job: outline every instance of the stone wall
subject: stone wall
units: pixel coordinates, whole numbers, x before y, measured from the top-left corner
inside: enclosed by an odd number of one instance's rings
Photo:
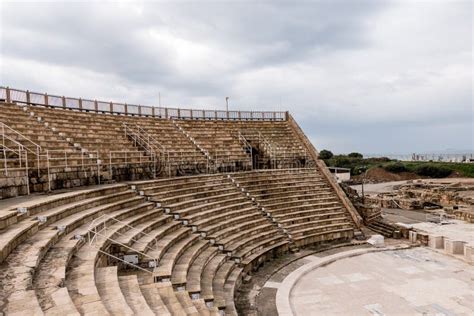
[[[8,176],[4,178],[0,178],[0,199],[3,199],[28,194],[28,189],[26,171],[22,170],[18,170],[16,171],[9,171]]]

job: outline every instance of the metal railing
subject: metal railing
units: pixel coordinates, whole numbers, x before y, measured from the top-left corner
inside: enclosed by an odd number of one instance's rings
[[[58,168],[63,169],[67,172],[69,168],[77,167],[76,168],[80,167],[83,172],[89,167],[92,173],[94,173],[93,168],[97,168],[97,180],[100,185],[100,176],[101,162],[98,151],[86,152],[74,152],[63,150],[45,150],[45,154],[41,156],[45,158],[46,169],[48,176],[48,187],[49,191],[52,191],[52,187],[51,182],[52,181],[51,170],[53,168]]]
[[[251,166],[252,164],[252,160],[250,160],[248,156],[241,151],[237,152],[232,152],[228,150],[224,149],[215,148],[212,152],[212,157],[213,155],[212,161],[213,161],[215,165],[225,166],[226,164],[227,166],[234,165],[238,163],[239,163],[243,165],[247,165]]]
[[[250,161],[251,169],[253,169],[253,148],[251,144],[250,143],[240,131],[238,131],[237,134],[238,139],[242,146],[246,152],[250,157]]]
[[[82,171],[83,170],[88,167],[97,165],[97,160],[99,160],[99,156],[98,151],[77,152],[62,150],[48,150],[47,148],[46,152],[47,162],[49,167],[64,168],[81,167]]]
[[[9,177],[9,171],[20,170],[25,170],[25,176],[27,192],[28,196],[30,194],[29,179],[28,152],[22,144],[8,136],[5,132],[5,127],[13,131],[15,131],[3,123],[0,122],[2,125],[2,132],[1,136],[2,140],[1,151],[3,162],[1,167],[0,165],[0,171],[3,172],[6,177]]]
[[[140,146],[149,154],[153,161],[154,165],[154,177],[156,177],[156,163],[165,164],[169,174],[171,173],[170,168],[170,158],[169,151],[150,134],[138,125],[129,125],[125,123],[122,123],[122,128],[124,129],[125,137],[129,137],[133,141],[135,146]]]
[[[276,155],[274,146],[270,141],[266,139],[260,131],[258,133],[258,139],[259,143],[264,151],[269,157],[271,166],[273,166],[273,169],[276,165]]]
[[[170,108],[136,105],[121,103],[107,102],[94,100],[53,95],[45,93],[40,93],[6,87],[0,87],[0,100],[18,103],[44,106],[95,112],[100,113],[108,113],[129,115],[146,116],[169,119],[196,119],[219,120],[254,120],[277,121],[284,121],[288,119],[288,111],[270,111],[266,112],[258,111],[233,111],[211,110],[198,110],[192,109]]]
[[[207,171],[207,172],[211,172],[211,167],[214,163],[215,166],[217,164],[211,155],[208,150],[204,149],[188,132],[184,130],[182,126],[181,126],[174,120],[173,119],[173,124],[177,130],[178,129],[190,142],[192,142],[195,147],[196,151],[194,151],[194,163],[197,164],[198,162],[196,158],[196,153],[198,149],[201,155],[203,155],[203,157],[206,161],[207,167],[206,165]]]
[[[6,138],[10,140],[10,141],[14,141],[21,144],[22,148],[27,151],[36,156],[38,172],[39,170],[40,160],[41,146],[34,142],[29,138],[2,122],[0,122],[0,128],[1,134],[3,141],[3,145]]]
[[[113,166],[136,165],[148,164],[152,163],[154,165],[156,162],[155,158],[151,156],[147,156],[144,152],[138,151],[109,151],[109,170],[112,176],[112,170]],[[153,170],[156,172],[156,169]]]
[[[271,168],[275,168],[276,166],[276,160],[275,147],[260,131],[254,130],[252,131],[239,131],[247,140],[251,140],[257,142],[258,147],[262,150],[264,155],[268,156],[270,163]]]
[[[131,247],[116,240],[114,236],[122,236],[124,235],[117,229],[110,227],[115,224],[119,224],[122,227],[126,227],[130,230],[136,230],[138,235],[150,236],[150,235],[138,229],[107,214],[104,214],[94,219],[89,225],[87,232],[87,237],[89,245],[97,247],[99,252],[132,267],[148,273],[153,273],[153,272],[142,267],[129,262],[125,260],[106,252],[103,248],[106,243],[112,244],[116,244],[126,249],[130,252],[138,254],[143,258],[148,259],[149,267],[154,268],[158,266],[158,261],[156,258],[152,257],[145,253]],[[144,251],[154,250],[154,248],[147,245]],[[131,241],[140,242],[139,240],[132,238]],[[101,238],[105,239],[100,243],[97,240]],[[156,245],[157,239],[153,237],[156,242],[152,245]]]

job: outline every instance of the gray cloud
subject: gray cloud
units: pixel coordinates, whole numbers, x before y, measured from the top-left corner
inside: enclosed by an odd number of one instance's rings
[[[3,85],[70,95],[145,104],[156,104],[159,91],[165,105],[222,108],[224,96],[231,95],[231,106],[235,108],[273,110],[289,109],[318,146],[327,147],[336,151],[403,152],[422,148],[473,147],[472,68],[472,3],[468,1],[449,2],[365,1],[314,1],[286,2],[282,1],[180,2],[139,1],[133,2],[89,2],[56,3],[3,2],[0,7],[1,47],[0,80]]]

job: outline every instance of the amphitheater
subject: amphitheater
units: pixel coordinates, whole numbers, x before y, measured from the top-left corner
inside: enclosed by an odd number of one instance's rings
[[[315,267],[325,266],[341,257],[370,259],[365,253],[381,250],[364,246],[363,220],[289,112],[255,112],[192,110],[141,106],[51,95],[1,87],[0,92],[0,121],[2,134],[0,224],[0,314],[13,315],[237,315],[236,302],[240,288],[273,262],[292,255],[305,271],[291,270],[281,282],[267,280],[267,290],[273,289],[279,315],[316,314],[317,306],[308,306],[300,276],[318,272]],[[355,245],[343,256],[339,253],[318,257],[307,250],[321,244],[336,245]],[[463,287],[457,294],[464,307],[449,309],[450,303],[443,305],[446,310],[470,314],[473,293]],[[336,272],[324,272],[320,278],[325,286],[341,284],[337,278],[323,278]],[[380,315],[380,306],[369,301],[364,304],[366,312]],[[351,314],[341,304],[328,304],[334,313]],[[370,276],[355,273],[348,278],[355,282],[366,280]],[[451,265],[466,272],[468,280],[474,273],[459,263]],[[424,302],[428,314],[434,310],[429,302]],[[384,249],[395,253],[404,245]],[[332,314],[331,310],[320,309],[322,314]],[[363,314],[354,305],[353,314]],[[390,260],[378,253],[378,260]],[[338,267],[347,274],[347,267]]]

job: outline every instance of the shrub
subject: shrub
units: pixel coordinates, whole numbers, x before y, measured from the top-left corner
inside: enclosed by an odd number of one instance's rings
[[[355,152],[353,152],[349,154],[348,157],[353,158],[363,158],[363,155],[361,153]]]
[[[426,176],[434,178],[443,178],[448,176],[451,174],[451,170],[445,167],[438,166],[431,164],[422,164],[424,165],[417,166],[415,170],[415,173],[422,176]]]
[[[333,153],[331,151],[324,149],[325,150],[321,150],[319,154],[319,158],[324,160],[329,159],[331,159],[333,157]]]
[[[394,163],[386,165],[383,167],[386,171],[394,173],[399,173],[408,171],[405,165],[399,162],[395,163]]]

